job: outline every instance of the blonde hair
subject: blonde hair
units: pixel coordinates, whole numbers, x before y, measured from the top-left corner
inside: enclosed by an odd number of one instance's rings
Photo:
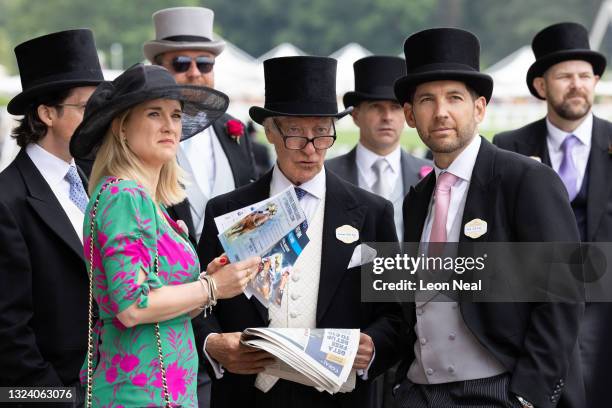
[[[121,135],[115,133],[111,124],[105,134],[101,145],[97,152],[89,181],[89,194],[92,195],[98,184],[105,176],[126,177],[140,183],[145,179],[142,169],[142,162],[131,150]],[[186,185],[184,172],[175,160],[171,160],[162,166],[156,191],[155,201],[167,206],[179,203],[185,199],[186,193],[182,186]],[[118,129],[122,129],[124,123],[128,118],[132,110],[128,109],[114,118],[119,118],[119,124]]]

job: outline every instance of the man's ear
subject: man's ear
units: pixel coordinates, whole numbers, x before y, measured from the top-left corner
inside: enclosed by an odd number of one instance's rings
[[[415,128],[416,127],[416,123],[413,111],[413,107],[411,103],[405,102],[403,106],[404,114],[407,123],[411,128]]]
[[[358,104],[357,106],[355,106],[350,114],[351,114],[353,121],[357,127],[360,127],[359,120],[359,115],[360,109]]]
[[[546,99],[546,83],[543,77],[537,77],[533,79],[532,84],[537,93],[541,98]]]
[[[53,118],[51,110],[52,108],[46,105],[40,104],[42,105],[38,105],[37,109],[37,113],[41,121],[48,127],[52,127],[53,123]]]
[[[482,96],[479,96],[474,102],[475,109],[474,112],[475,119],[478,124],[480,124],[484,119],[487,105],[486,98]]]

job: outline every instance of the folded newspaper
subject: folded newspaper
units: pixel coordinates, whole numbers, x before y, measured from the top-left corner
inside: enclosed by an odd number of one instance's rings
[[[360,331],[356,329],[314,329],[292,328],[247,328],[242,335],[241,342],[246,345],[266,351],[276,357],[276,362],[266,367],[265,373],[291,381],[314,387],[320,391],[326,391],[332,394],[339,392],[351,392],[355,386],[355,372],[352,368],[359,344]]]
[[[280,305],[285,288],[288,283],[292,268],[300,254],[309,241],[306,232],[301,226],[306,217],[300,205],[293,187],[289,187],[280,193],[268,199],[214,218],[218,231],[222,231],[218,237],[230,261],[235,262],[253,256],[261,256],[262,260],[258,268],[258,272],[254,279],[249,283],[244,293],[249,298],[254,295],[266,308],[271,304]]]

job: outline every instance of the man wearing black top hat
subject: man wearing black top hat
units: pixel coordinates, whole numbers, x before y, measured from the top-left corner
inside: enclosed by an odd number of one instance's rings
[[[24,115],[12,133],[21,149],[16,158],[0,175],[0,273],[3,284],[0,299],[0,384],[27,386],[67,386],[76,384],[86,351],[88,279],[83,252],[82,236],[84,212],[88,199],[81,175],[69,152],[69,142],[75,129],[81,121],[87,99],[103,79],[92,32],[84,29],[53,33],[24,42],[15,48],[23,90],[8,103],[8,112],[14,115]]]
[[[578,242],[579,236],[563,184],[551,169],[531,159],[499,149],[478,135],[478,125],[483,120],[493,87],[492,79],[479,71],[479,41],[473,34],[459,29],[439,28],[419,32],[409,37],[404,44],[408,74],[395,82],[395,95],[403,105],[408,125],[416,128],[422,140],[433,152],[435,169],[410,191],[404,202],[404,242]],[[447,302],[407,303],[404,310],[411,347],[407,348],[397,376],[396,399],[401,407],[556,407],[585,407],[579,365],[569,365],[578,359],[576,342],[583,305],[579,303],[474,303],[460,298]],[[477,227],[478,234],[471,234],[464,226],[469,223]]]
[[[587,30],[578,23],[560,23],[545,28],[534,37],[532,46],[536,59],[527,74],[527,84],[532,95],[547,102],[547,117],[515,130],[496,135],[493,141],[499,147],[532,157],[553,168],[559,175],[566,186],[582,240],[590,242],[612,242],[612,156],[609,152],[612,142],[612,123],[597,117],[591,112],[595,87],[606,66],[606,60],[603,55],[590,49]],[[580,341],[588,406],[604,406],[603,398],[607,396],[609,382],[605,384],[612,361],[612,354],[607,344],[612,332],[609,320],[612,316],[612,308],[609,303],[588,303],[581,327]]]
[[[168,209],[172,217],[184,220],[195,243],[199,240],[204,220],[204,211],[207,201],[213,197],[231,191],[256,179],[258,175],[256,171],[250,139],[245,137],[244,124],[226,113],[210,127],[201,133],[181,143],[177,156],[180,165],[189,174],[191,182],[186,186],[187,200]],[[213,28],[214,12],[208,8],[198,7],[175,7],[157,11],[153,15],[156,34],[155,40],[146,42],[143,47],[144,56],[152,63],[163,66],[171,72],[178,84],[206,86],[214,89],[214,69],[215,61],[225,48],[225,41],[213,38]]]
[[[265,107],[252,107],[249,112],[252,119],[264,127],[268,141],[273,144],[277,154],[275,167],[255,182],[215,198],[208,202],[198,254],[204,264],[224,252],[217,238],[218,232],[214,222],[215,217],[262,200],[293,186],[306,215],[307,233],[310,241],[298,258],[284,291],[280,306],[272,305],[267,309],[253,297],[249,300],[243,295],[219,302],[207,326],[206,353],[215,371],[212,390],[212,407],[372,407],[373,387],[365,379],[375,377],[393,364],[399,351],[399,306],[385,303],[361,304],[360,299],[360,256],[352,257],[361,250],[361,242],[395,242],[397,238],[395,233],[392,204],[341,179],[323,166],[326,151],[335,141],[335,121],[349,113],[350,109],[338,113],[335,92],[336,60],[320,57],[285,57],[264,61],[265,86]],[[273,377],[262,372],[271,357],[266,353],[253,350],[239,343],[240,334],[245,328],[262,326],[302,328],[359,328],[362,332],[354,368],[360,370],[354,391],[332,395],[313,388]]]
[[[386,198],[393,203],[397,237],[403,236],[403,224],[401,210],[403,200],[409,189],[420,180],[422,171],[431,170],[431,162],[415,157],[400,147],[400,137],[405,125],[402,107],[397,100],[393,92],[393,85],[396,79],[404,75],[406,71],[404,60],[398,57],[384,56],[369,56],[354,62],[355,91],[347,92],[343,98],[345,107],[354,107],[351,114],[355,123],[360,129],[359,143],[347,154],[328,160],[326,167],[353,184]]]

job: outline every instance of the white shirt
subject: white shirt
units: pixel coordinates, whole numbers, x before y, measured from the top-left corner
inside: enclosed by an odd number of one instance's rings
[[[566,132],[556,127],[546,117],[547,135],[547,145],[552,168],[558,173],[563,157],[563,151],[561,146],[566,137],[571,134],[575,135],[580,142],[573,147],[571,154],[577,171],[576,191],[580,191],[586,170],[591,146],[593,122],[593,116],[591,112],[580,125],[572,132]]]
[[[434,169],[436,176],[436,181],[442,171],[447,171],[458,177],[457,182],[451,188],[451,195],[446,225],[447,238],[447,242],[458,242],[460,235],[460,228],[452,228],[457,217],[462,218],[472,173],[481,143],[481,137],[476,135],[469,144],[455,159],[447,169],[441,169],[434,164]],[[421,242],[429,242],[433,221],[433,214],[434,196],[432,195],[430,206],[424,229],[421,238]]]
[[[191,176],[194,182],[198,185],[205,196],[210,198],[214,184],[215,176],[215,161],[213,143],[213,138],[216,137],[211,126],[200,133],[182,142],[181,147],[185,156],[189,162],[192,171]]]
[[[387,166],[383,173],[388,185],[391,189],[396,185],[398,177],[401,177],[401,147],[398,145],[394,151],[385,156],[381,156],[371,151],[360,143],[358,143],[356,149],[356,163],[360,175],[367,185],[361,187],[371,191],[377,180],[376,174],[372,168],[373,164],[380,159],[385,159],[389,166]]]
[[[326,184],[325,167],[322,167],[321,171],[310,180],[298,186],[296,186],[307,192],[300,201],[300,205],[304,211],[307,220],[312,219],[319,205],[321,198],[325,196]],[[281,192],[294,183],[290,182],[280,169],[277,164],[275,164],[270,185],[270,197]]]
[[[84,213],[69,199],[70,186],[69,182],[64,178],[68,172],[70,166],[76,167],[73,159],[68,163],[47,151],[37,144],[31,143],[26,148],[26,152],[51,189],[70,221],[81,242],[83,242],[83,231]]]

